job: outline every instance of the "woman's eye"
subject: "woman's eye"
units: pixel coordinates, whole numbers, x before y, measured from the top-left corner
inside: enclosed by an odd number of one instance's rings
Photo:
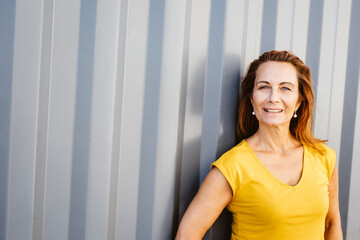
[[[284,91],[288,91],[292,89],[289,89],[291,88],[285,87],[280,88]]]
[[[266,90],[270,88],[267,86],[260,86],[259,89],[263,89]]]

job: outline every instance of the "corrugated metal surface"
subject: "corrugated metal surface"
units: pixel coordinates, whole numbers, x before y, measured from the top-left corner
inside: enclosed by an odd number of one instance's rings
[[[360,86],[359,82],[360,52],[360,0],[354,0],[229,0],[225,1],[207,0],[38,0],[29,2],[24,0],[2,0],[0,4],[0,239],[171,239],[180,219],[209,169],[209,164],[235,144],[236,109],[240,76],[245,74],[246,66],[263,51],[274,49],[291,50],[305,61],[312,70],[317,105],[314,130],[317,137],[329,139],[329,145],[337,151],[340,179],[340,202],[342,222],[346,239],[360,239],[360,157]],[[225,212],[204,239],[223,239],[228,233],[229,214]]]

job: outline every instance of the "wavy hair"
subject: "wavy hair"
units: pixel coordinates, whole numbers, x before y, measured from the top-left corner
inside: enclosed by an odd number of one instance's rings
[[[303,144],[309,145],[320,151],[322,154],[326,150],[318,143],[326,141],[315,138],[312,132],[313,120],[312,115],[312,111],[314,104],[314,100],[313,91],[311,83],[311,76],[310,69],[295,55],[287,51],[278,51],[274,50],[263,53],[259,58],[254,60],[249,66],[248,70],[241,84],[241,95],[238,108],[237,135],[239,141],[251,137],[258,129],[259,123],[256,117],[252,116],[252,105],[250,100],[252,95],[253,90],[256,77],[257,70],[261,64],[271,61],[280,62],[284,62],[292,64],[295,68],[297,73],[299,96],[301,104],[297,112],[298,117],[291,119],[289,130],[296,140]]]

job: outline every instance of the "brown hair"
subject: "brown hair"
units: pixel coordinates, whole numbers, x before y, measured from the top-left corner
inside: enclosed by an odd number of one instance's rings
[[[312,111],[314,104],[314,98],[311,83],[311,76],[310,69],[295,55],[287,51],[278,51],[274,50],[263,53],[258,59],[256,59],[250,64],[246,75],[242,81],[241,86],[241,97],[239,103],[238,112],[237,133],[240,141],[253,135],[258,129],[259,123],[256,117],[252,116],[253,107],[250,100],[252,95],[253,90],[256,77],[256,72],[259,66],[264,63],[269,61],[286,62],[291,64],[295,67],[297,74],[299,90],[299,95],[301,104],[297,112],[298,117],[291,119],[289,130],[296,140],[303,144],[309,145],[324,153],[324,149],[317,143],[326,141],[314,138],[311,128],[312,129],[313,124]]]

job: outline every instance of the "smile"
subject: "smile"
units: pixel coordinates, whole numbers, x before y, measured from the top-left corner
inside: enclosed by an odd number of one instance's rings
[[[264,109],[265,112],[274,113],[279,113],[283,111],[284,110],[274,109]]]

